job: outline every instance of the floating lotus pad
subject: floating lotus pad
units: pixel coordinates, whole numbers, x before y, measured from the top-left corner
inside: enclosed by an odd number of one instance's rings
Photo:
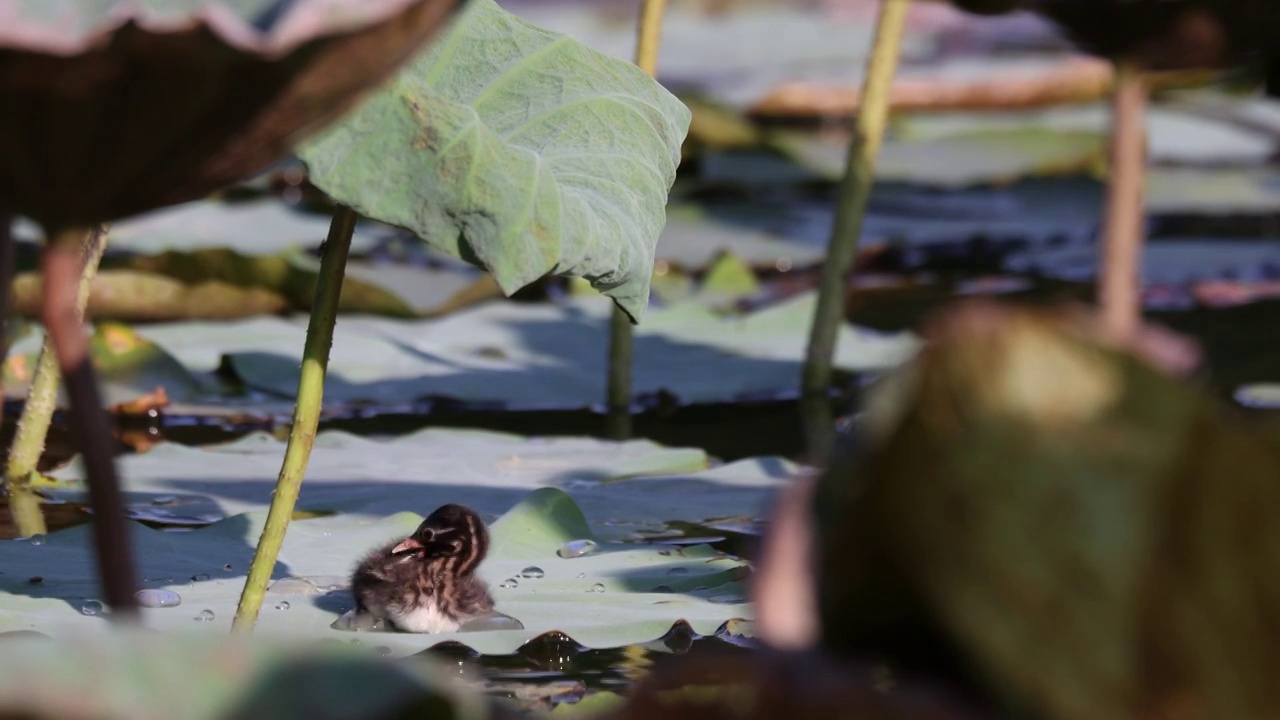
[[[427,658],[417,658],[412,665],[373,657],[369,650],[344,643],[281,643],[279,639],[239,635],[207,637],[162,635],[145,631],[117,629],[113,632],[56,639],[37,636],[0,638],[5,651],[0,658],[0,712],[12,717],[52,718],[81,716],[88,700],[97,720],[153,720],[176,717],[192,720],[265,717],[280,718],[317,717],[316,708],[341,709],[320,717],[386,718],[411,708],[433,717],[445,706],[455,720],[482,720],[491,716],[484,698],[464,690],[455,669]]]
[[[445,502],[461,502],[492,518],[506,511],[531,490],[552,486],[569,492],[592,520],[596,533],[610,539],[632,536],[639,531],[658,531],[671,521],[700,522],[722,517],[762,518],[771,494],[800,468],[778,457],[751,458],[709,469],[710,459],[701,449],[664,447],[645,440],[615,442],[583,438],[524,439],[518,436],[484,431],[431,428],[389,440],[371,440],[332,430],[318,434],[298,506],[302,510],[355,512],[381,516],[409,508],[424,515]],[[145,453],[123,456],[118,460],[126,502],[134,513],[157,521],[207,522],[231,515],[267,509],[285,444],[259,432],[230,443],[196,448],[166,442]],[[50,473],[60,484],[45,490],[57,498],[72,500],[84,499],[83,471],[78,462]]]
[[[518,619],[525,629],[463,632],[437,635],[381,632],[354,633],[329,627],[352,603],[345,588],[306,592],[308,583],[290,582],[267,592],[256,633],[335,639],[389,647],[394,656],[410,655],[450,639],[484,653],[506,654],[545,631],[560,630],[588,647],[613,647],[651,641],[665,635],[678,620],[686,620],[697,633],[712,634],[729,619],[750,616],[745,594],[749,566],[702,545],[680,547],[602,542],[594,553],[568,560],[555,553],[569,539],[595,539],[576,504],[561,490],[546,487],[528,495],[491,525],[492,551],[478,572],[492,587],[498,611]],[[135,551],[146,588],[171,590],[183,598],[178,606],[142,609],[143,624],[164,631],[225,633],[230,624],[265,511],[234,516],[208,527],[180,534],[136,527]],[[110,627],[98,610],[88,527],[80,526],[50,534],[38,544],[22,541],[0,544],[0,632],[33,629],[55,637]],[[315,577],[321,589],[344,582],[362,552],[394,537],[408,535],[423,517],[410,511],[388,516],[344,514],[292,522],[273,578]],[[438,503],[465,500],[465,493],[440,494]],[[522,578],[520,573],[531,566],[543,570],[541,578]],[[518,579],[515,588],[499,588],[508,577]]]
[[[384,408],[403,408],[420,398],[443,397],[467,403],[496,403],[507,408],[580,408],[595,405],[604,397],[605,355],[609,307],[602,297],[584,297],[553,304],[494,302],[431,320],[410,321],[345,315],[337,323],[325,388],[326,407],[346,407],[358,402]],[[686,402],[710,402],[788,397],[795,393],[814,304],[813,294],[805,294],[745,316],[720,316],[693,302],[655,310],[636,332],[634,390],[637,396],[665,391]],[[211,372],[222,363],[251,389],[288,399],[294,396],[307,319],[266,317],[233,322],[186,322],[136,327],[137,334],[155,343],[194,375]],[[909,333],[883,333],[847,325],[841,327],[835,362],[842,370],[875,372],[893,367],[914,354],[918,341]],[[132,384],[140,395],[155,389],[153,379],[143,371],[116,378],[104,370],[103,383],[114,383],[123,391]],[[41,337],[33,332],[14,344],[13,354],[35,353]],[[240,407],[243,399],[210,397],[201,402]]]

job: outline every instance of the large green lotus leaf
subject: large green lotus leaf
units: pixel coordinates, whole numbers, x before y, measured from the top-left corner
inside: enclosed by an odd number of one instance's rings
[[[510,407],[582,407],[597,404],[604,395],[606,355],[600,351],[607,339],[609,306],[599,298],[579,298],[556,304],[491,303],[432,320],[412,321],[345,316],[337,323],[325,389],[326,404],[365,402],[399,407],[420,397],[445,397],[467,402],[498,402]],[[794,392],[816,298],[809,292],[743,317],[722,317],[694,303],[654,310],[635,336],[633,391],[638,395],[667,391],[685,402],[731,401],[735,399],[785,396]],[[139,333],[166,349],[193,372],[214,370],[222,361],[249,387],[290,399],[296,391],[300,356],[305,337],[306,319],[261,318],[237,322],[164,324],[139,328]],[[896,366],[914,353],[918,343],[910,333],[884,334],[844,324],[840,329],[835,364],[847,371],[874,371]]]
[[[478,572],[492,587],[498,611],[517,619],[524,628],[436,634],[368,633],[357,635],[329,627],[352,603],[344,586],[363,551],[413,531],[423,515],[403,511],[387,517],[348,513],[292,522],[280,555],[274,578],[311,578],[270,586],[256,633],[352,640],[389,647],[393,655],[408,655],[451,639],[484,653],[512,653],[531,638],[549,631],[561,631],[587,647],[613,647],[651,641],[667,633],[678,620],[686,620],[696,633],[713,634],[728,620],[750,614],[744,591],[750,567],[705,545],[683,546],[611,543],[596,539],[577,505],[561,490],[547,487],[526,495],[491,526],[492,551]],[[135,528],[135,551],[145,587],[170,590],[181,595],[181,605],[143,609],[143,624],[159,630],[222,633],[228,629],[265,511],[233,516],[208,527],[182,533]],[[50,534],[38,544],[23,541],[0,544],[0,631],[32,629],[54,636],[107,626],[102,615],[84,615],[83,608],[97,596],[90,528],[79,526]],[[556,553],[567,541],[580,539],[599,541],[597,552],[569,560]],[[445,502],[465,500],[465,489],[440,492],[423,514]],[[535,567],[543,571],[543,577],[522,577]],[[497,587],[510,577],[516,580],[515,587]],[[198,620],[204,610],[212,611],[212,620]]]
[[[584,438],[529,438],[484,431],[432,428],[389,440],[371,440],[336,431],[322,432],[317,439],[297,507],[310,511],[345,511],[383,516],[406,508],[425,513],[446,501],[462,502],[491,518],[505,512],[530,490],[555,486],[570,492],[593,521],[596,533],[612,539],[663,529],[668,521],[698,522],[727,517],[758,519],[764,514],[770,495],[799,469],[793,464],[777,457],[752,458],[709,469],[709,459],[701,449],[667,448],[645,440],[615,442]],[[254,433],[231,443],[194,448],[174,443],[162,443],[146,453],[123,456],[118,460],[126,502],[134,516],[169,522],[207,522],[246,511],[267,509],[285,444],[263,433]],[[79,461],[51,473],[59,485],[46,491],[60,499],[81,500],[86,492]]]
[[[489,269],[505,292],[512,292],[549,273],[586,277],[636,320],[645,312],[655,244],[663,224],[666,195],[673,182],[691,113],[682,103],[634,65],[607,57],[567,37],[536,28],[499,8],[492,0],[472,0],[443,39],[411,63],[369,101],[299,150],[314,184],[363,215],[412,230],[432,246]]]
[[[326,719],[351,718],[395,718],[413,710],[422,716],[477,720],[491,716],[486,701],[447,679],[449,670],[429,658],[416,658],[413,666],[373,657],[367,650],[345,643],[281,643],[276,639],[245,636],[170,634],[118,629],[113,632],[54,639],[26,634],[0,638],[0,713],[8,717],[49,718],[84,717],[85,707],[92,707],[92,717],[101,720],[155,720],[179,717],[191,720],[228,720],[232,718]]]

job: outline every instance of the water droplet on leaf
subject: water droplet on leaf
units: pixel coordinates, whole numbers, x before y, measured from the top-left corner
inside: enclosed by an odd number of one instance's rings
[[[582,579],[586,577],[586,575],[583,571],[583,573],[578,573],[576,576],[577,579]]]
[[[287,601],[282,601],[274,606],[276,610],[287,610],[291,608],[291,604]]]
[[[349,609],[329,626],[335,630],[358,631],[380,631],[389,630],[383,620],[368,613],[358,612],[354,609]]]
[[[229,572],[233,570],[233,567],[231,563],[227,563],[223,566],[223,570]]]
[[[459,632],[468,632],[502,630],[521,630],[525,628],[518,619],[496,611],[491,613],[473,618],[460,626]]]
[[[499,586],[499,588],[506,589],[513,589],[518,587],[518,581],[514,578],[508,578],[502,582]]]
[[[192,619],[198,622],[211,622],[215,619],[215,615],[213,611],[209,609],[205,609]]]
[[[211,576],[208,574],[200,573],[202,574],[196,574],[191,576],[190,579],[191,582],[200,582],[210,580]]]
[[[136,592],[135,596],[140,606],[150,608],[169,607],[178,606],[181,602],[181,597],[176,593],[171,591],[160,589],[144,589]]]
[[[90,600],[82,603],[80,607],[80,612],[85,615],[90,616],[94,616],[101,615],[104,611],[104,606],[100,601]]]
[[[543,570],[536,566],[530,566],[523,569],[520,574],[521,577],[533,579],[542,578],[545,574]]]
[[[591,586],[588,592],[595,593],[601,593],[605,592],[605,586],[600,583],[596,583]]]
[[[593,552],[599,547],[595,541],[587,539],[580,539],[567,542],[557,550],[557,555],[563,558],[575,558],[587,555]]]
[[[45,544],[46,540],[45,535],[41,534],[37,534],[31,536],[27,539],[30,544],[35,546],[39,546]]]

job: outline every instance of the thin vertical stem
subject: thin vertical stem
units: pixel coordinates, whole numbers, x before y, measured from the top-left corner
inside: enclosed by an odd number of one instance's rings
[[[874,178],[875,164],[881,144],[889,109],[889,93],[898,62],[909,2],[905,0],[884,0],[880,9],[873,48],[869,60],[851,142],[847,152],[845,172],[838,191],[838,204],[821,276],[818,298],[802,375],[802,394],[826,398],[830,388],[836,337],[843,315],[845,284],[853,266]]]
[[[631,317],[615,306],[611,315],[610,330],[608,383],[606,397],[608,418],[607,435],[615,439],[626,439],[632,434],[631,419],[632,374],[634,335]],[[655,75],[666,0],[644,0],[638,27],[635,64],[651,76]]]
[[[58,384],[60,379],[57,357],[50,335],[46,332],[28,394],[10,451],[5,477],[9,494],[11,507],[20,535],[28,536],[47,532],[38,497],[31,485],[41,456],[45,449],[47,436],[56,405]],[[85,237],[82,251],[83,259],[76,299],[77,322],[83,324],[92,283],[107,244],[107,226],[99,226]]]
[[[14,273],[14,254],[12,234],[13,215],[8,211],[0,210],[0,368],[3,368],[7,360],[9,332],[9,320],[12,297],[12,281]],[[26,508],[20,513],[13,503],[14,491],[11,486],[8,490],[11,514],[20,534],[28,536],[35,533],[23,532],[36,526]],[[0,426],[2,428],[4,404],[6,395],[3,391],[3,382],[0,378]],[[41,528],[43,519],[42,515],[37,515]]]
[[[607,397],[607,417],[606,436],[617,441],[631,438],[632,430],[631,403],[634,333],[630,317],[619,308],[614,306],[610,320],[609,359]]]
[[[233,622],[232,631],[250,632],[256,623],[265,592],[293,514],[316,434],[322,404],[324,383],[348,255],[357,217],[353,210],[341,206],[334,214],[323,249],[318,281],[307,332],[293,422],[284,458],[264,528],[259,539]]]
[[[1140,266],[1144,232],[1144,205],[1146,158],[1145,114],[1149,91],[1138,68],[1124,60],[1117,63],[1113,98],[1109,172],[1103,240],[1104,245],[1100,258],[1098,296],[1104,327],[1111,336],[1119,340],[1130,337],[1140,323],[1142,305],[1141,296]]]
[[[89,346],[78,305],[85,244],[94,230],[72,226],[52,233],[41,258],[43,291],[42,319],[56,355],[69,399],[69,429],[80,453],[88,481],[95,545],[104,600],[111,610],[114,621],[136,620],[138,607],[135,595],[137,584],[130,534],[114,460],[116,443],[109,414],[105,411],[89,353]]]
[[[635,63],[639,68],[651,76],[655,76],[659,51],[662,24],[666,7],[666,0],[644,0],[641,11],[641,16],[638,29]]]
[[[0,210],[0,368],[7,361],[9,324],[12,300],[12,281],[15,273],[14,264],[14,250],[12,236],[13,215],[7,211]],[[3,420],[4,393],[0,391],[0,424]]]

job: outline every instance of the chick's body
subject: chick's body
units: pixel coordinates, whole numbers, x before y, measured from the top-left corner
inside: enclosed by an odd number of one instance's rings
[[[441,507],[431,514],[409,538],[389,543],[367,554],[353,572],[352,589],[357,611],[385,621],[398,630],[409,632],[443,633],[456,631],[467,620],[493,612],[494,604],[486,584],[474,573],[487,552],[488,536],[483,523],[473,510],[451,503]]]

